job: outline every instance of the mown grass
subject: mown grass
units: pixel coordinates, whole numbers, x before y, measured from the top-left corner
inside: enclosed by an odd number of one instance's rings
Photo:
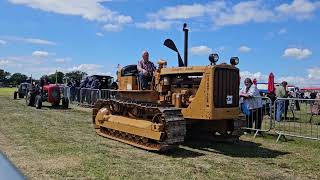
[[[276,144],[274,136],[259,137],[255,139],[251,136],[242,136],[241,141],[233,144],[229,143],[188,142],[176,149],[163,153],[156,153],[143,150],[98,136],[95,134],[91,121],[91,113],[78,108],[65,110],[52,108],[48,106],[40,110],[25,106],[24,100],[13,100],[11,93],[3,92],[7,89],[0,89],[0,148],[19,169],[30,179],[152,179],[283,179],[319,179],[320,175],[318,168],[320,164],[320,142],[294,139]]]
[[[13,97],[14,93],[15,90],[16,92],[17,88],[0,88],[0,96],[8,96]]]

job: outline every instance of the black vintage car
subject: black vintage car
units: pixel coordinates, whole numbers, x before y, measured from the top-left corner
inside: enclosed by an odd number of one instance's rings
[[[17,91],[14,92],[14,99],[17,99],[17,97],[22,98],[24,98],[26,96],[27,92],[27,91],[31,86],[31,84],[26,82],[25,83],[21,83],[18,87]]]

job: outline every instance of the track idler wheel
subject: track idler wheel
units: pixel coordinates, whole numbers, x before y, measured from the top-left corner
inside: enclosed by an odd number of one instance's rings
[[[109,109],[107,108],[101,108],[98,112],[95,118],[95,128],[98,129],[100,128],[99,124],[103,124],[104,121],[108,121],[109,117],[110,114],[111,116],[111,113]]]

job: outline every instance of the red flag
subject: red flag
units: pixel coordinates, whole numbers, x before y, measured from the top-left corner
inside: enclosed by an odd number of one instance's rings
[[[274,76],[272,72],[269,74],[268,83],[268,93],[274,93],[275,89],[274,82]]]

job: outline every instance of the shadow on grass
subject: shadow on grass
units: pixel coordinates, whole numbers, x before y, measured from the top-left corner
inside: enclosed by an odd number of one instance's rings
[[[221,154],[233,157],[254,158],[273,158],[285,155],[290,153],[288,152],[281,151],[265,148],[266,147],[261,147],[261,145],[262,144],[249,141],[244,141],[240,140],[240,141],[234,143],[228,142],[221,143],[221,142],[218,143],[202,142],[192,140],[185,142],[184,145],[191,148],[209,152]]]
[[[172,157],[175,158],[190,158],[197,157],[205,155],[206,154],[202,153],[186,149],[179,147],[175,147],[177,148],[170,149],[166,151],[162,152],[159,153],[159,154]]]
[[[49,109],[62,110],[69,110],[72,108],[69,107],[66,109],[59,105],[59,106],[46,105],[42,105],[42,108],[41,109],[45,110]],[[33,106],[34,108],[36,107],[34,106]]]

